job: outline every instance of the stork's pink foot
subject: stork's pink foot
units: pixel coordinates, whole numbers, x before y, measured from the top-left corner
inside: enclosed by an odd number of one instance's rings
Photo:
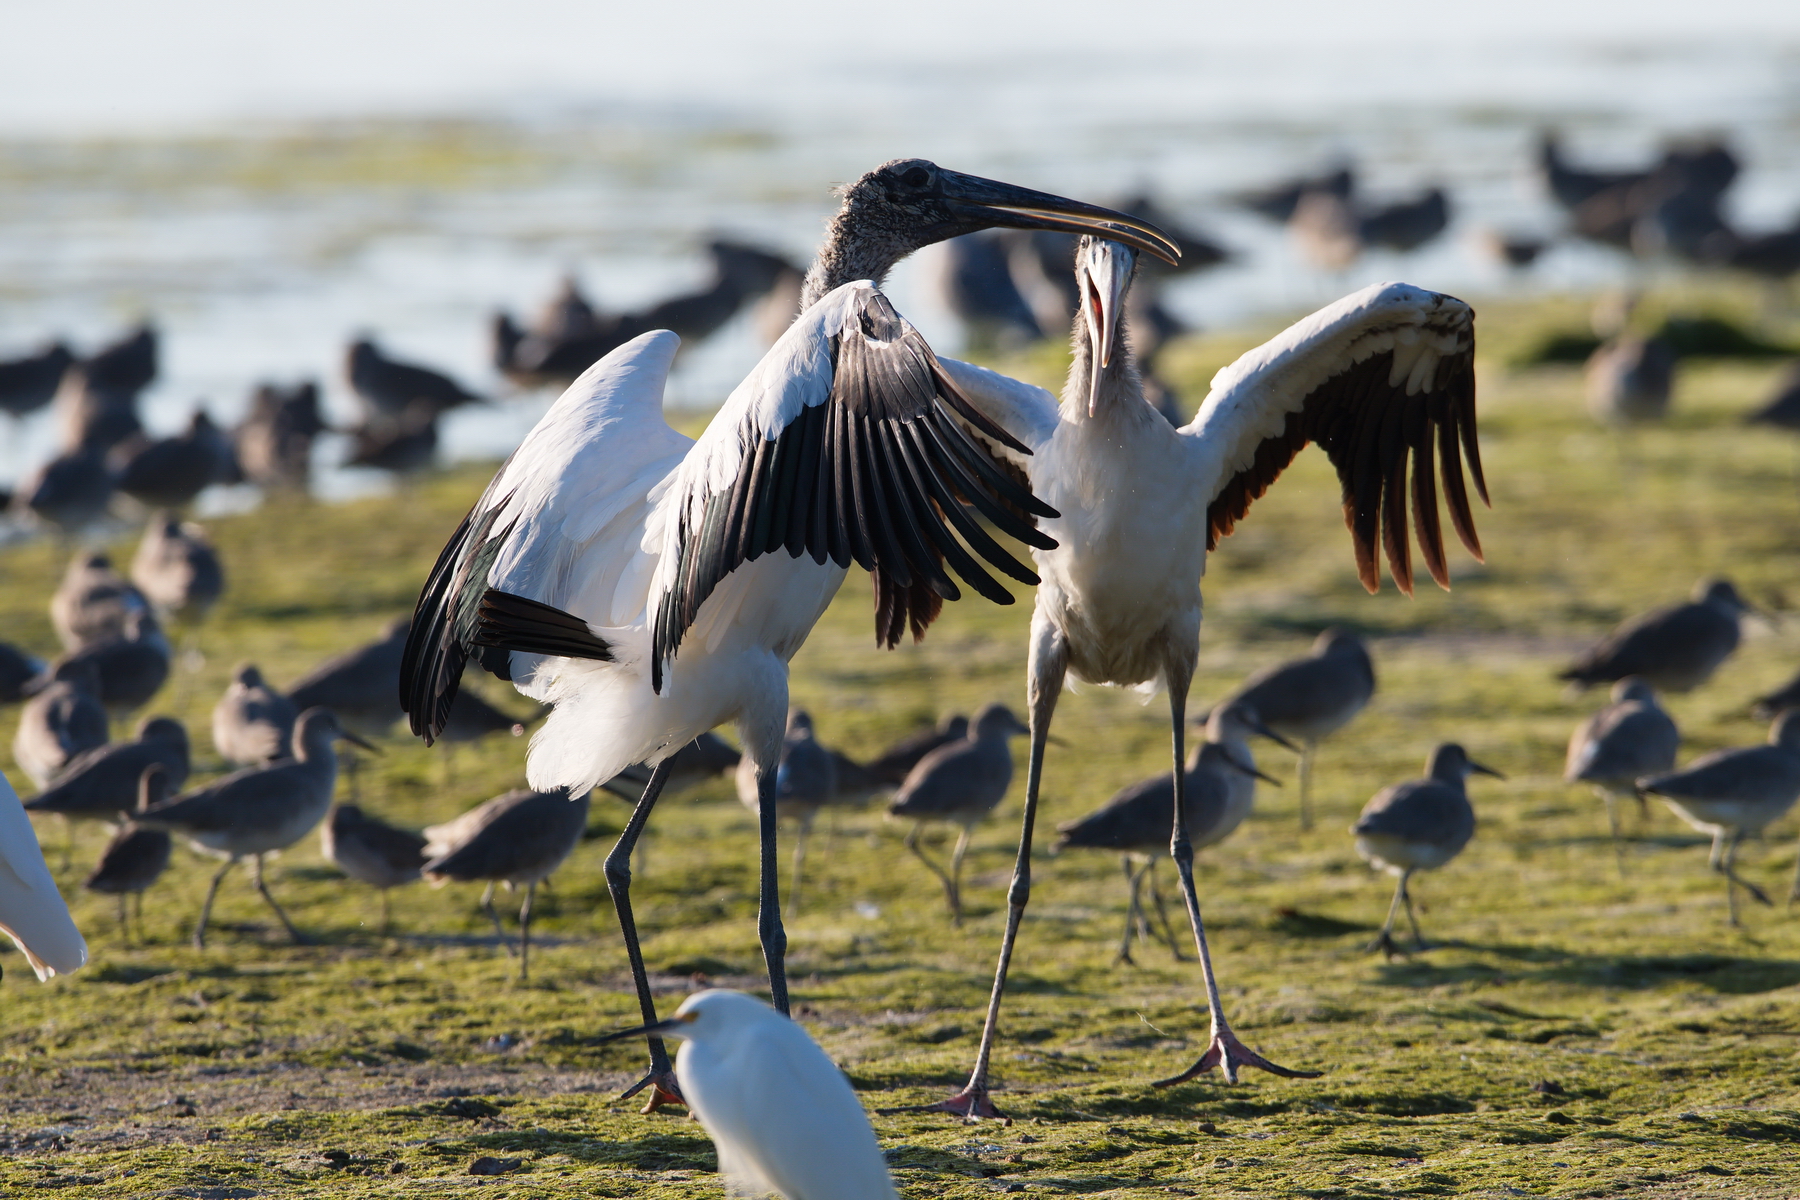
[[[897,1107],[879,1110],[883,1115],[908,1112],[946,1112],[970,1122],[982,1119],[996,1120],[1007,1126],[1011,1125],[1011,1119],[1003,1114],[993,1105],[985,1082],[978,1085],[972,1083],[954,1095],[942,1101],[928,1104]]]
[[[1206,1052],[1187,1070],[1177,1076],[1153,1082],[1153,1087],[1164,1088],[1189,1081],[1215,1067],[1220,1067],[1227,1081],[1233,1083],[1238,1082],[1238,1072],[1241,1067],[1253,1067],[1281,1077],[1290,1078],[1318,1078],[1323,1072],[1290,1069],[1274,1063],[1246,1047],[1229,1028],[1215,1028]]]
[[[654,1069],[621,1095],[620,1099],[629,1099],[645,1089],[650,1090],[645,1106],[639,1111],[643,1114],[649,1114],[666,1105],[687,1107],[672,1069],[658,1070]]]

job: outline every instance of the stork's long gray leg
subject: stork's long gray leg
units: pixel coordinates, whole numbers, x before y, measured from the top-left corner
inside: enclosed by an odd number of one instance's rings
[[[275,913],[289,935],[293,944],[298,945],[311,944],[311,939],[299,931],[293,924],[268,890],[264,881],[262,855],[258,854],[251,857],[252,885]]]
[[[629,894],[632,853],[674,765],[672,756],[655,767],[619,839],[605,860],[604,872],[618,918],[644,1025],[654,1024],[658,1020],[645,966]],[[621,1096],[623,1100],[650,1086],[651,1093],[642,1112],[649,1113],[667,1103],[684,1103],[663,1039],[652,1037],[647,1039],[651,1062],[650,1072]]]
[[[972,1118],[1004,1119],[990,1100],[988,1076],[1000,1009],[1018,929],[1030,896],[1032,843],[1045,749],[1051,722],[1067,671],[1068,648],[1061,634],[1044,619],[1034,620],[1028,675],[1030,745],[1024,813],[1014,875],[1008,893],[1008,914],[977,1060],[969,1081],[961,1091],[941,1102],[923,1107]]]
[[[490,880],[485,888],[480,901],[480,907],[489,915],[496,932],[496,936],[509,958],[514,956],[514,951],[510,937],[505,933],[502,921],[493,903],[493,899],[498,883]]]
[[[118,918],[123,944],[127,949],[132,945],[130,927],[128,919],[128,900],[127,893],[121,892],[117,896]]]
[[[1185,703],[1193,669],[1193,656],[1171,649],[1165,660],[1165,680],[1169,689],[1172,729],[1174,812],[1170,852],[1176,863],[1204,980],[1212,1024],[1207,1049],[1185,1072],[1152,1084],[1160,1088],[1185,1082],[1218,1065],[1229,1082],[1236,1083],[1239,1066],[1252,1066],[1283,1077],[1316,1078],[1321,1072],[1299,1071],[1282,1067],[1248,1049],[1235,1035],[1225,1019],[1200,910],[1193,874],[1193,850],[1185,822]]]
[[[209,923],[211,909],[218,889],[224,877],[237,860],[231,857],[215,874],[211,881],[192,939],[195,949],[205,949],[205,932]]]
[[[759,845],[761,874],[758,930],[770,982],[772,1003],[780,1013],[789,1014],[789,1002],[785,968],[786,937],[779,900],[778,827],[776,795],[778,754],[772,754],[757,765]]]

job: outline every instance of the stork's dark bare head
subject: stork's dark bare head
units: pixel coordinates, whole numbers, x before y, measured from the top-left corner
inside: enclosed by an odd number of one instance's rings
[[[880,282],[896,262],[920,248],[950,238],[997,226],[1077,233],[1091,232],[1147,251],[1174,263],[1180,254],[1174,243],[1151,224],[1117,211],[950,170],[924,159],[897,159],[872,170],[844,189],[842,207],[831,223],[826,242],[808,275],[802,305],[809,305],[838,285],[865,278]]]

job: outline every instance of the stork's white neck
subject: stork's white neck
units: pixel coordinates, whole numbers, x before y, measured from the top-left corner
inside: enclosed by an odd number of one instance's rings
[[[1098,389],[1093,395],[1093,421],[1126,420],[1136,422],[1146,417],[1162,419],[1145,399],[1141,377],[1130,346],[1123,311],[1117,324],[1107,367],[1099,367],[1096,361],[1087,312],[1085,305],[1077,311],[1071,331],[1072,357],[1068,376],[1061,398],[1061,419],[1077,424],[1089,422],[1090,380],[1097,369],[1100,374]]]

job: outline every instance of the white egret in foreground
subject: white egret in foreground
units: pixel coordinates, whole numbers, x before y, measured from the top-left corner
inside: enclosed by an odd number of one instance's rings
[[[643,1035],[683,1039],[674,1067],[684,1098],[715,1144],[721,1170],[734,1194],[779,1196],[791,1200],[895,1200],[896,1192],[867,1115],[846,1077],[800,1025],[749,995],[713,988],[690,995],[668,1020],[611,1035],[615,1038]]]
[[[71,917],[41,853],[36,834],[11,783],[0,774],[0,932],[9,936],[24,954],[40,980],[78,969],[87,962],[87,946]]]

